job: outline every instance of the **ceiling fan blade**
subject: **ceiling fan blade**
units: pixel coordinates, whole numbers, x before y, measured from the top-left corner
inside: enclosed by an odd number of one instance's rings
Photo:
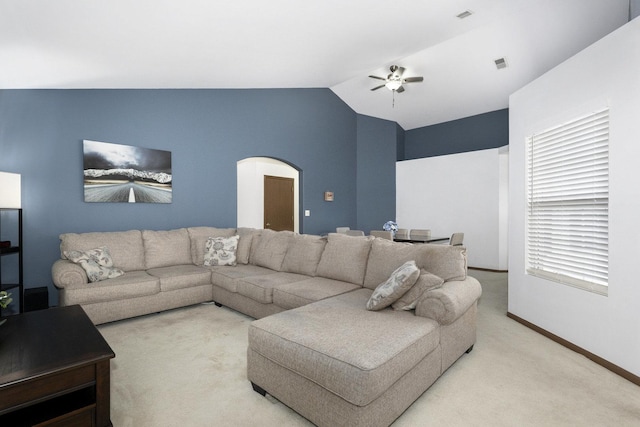
[[[410,77],[403,79],[405,83],[417,82],[421,82],[423,81],[423,77],[419,76],[421,77]]]
[[[382,80],[386,80],[385,78],[377,76],[371,75],[369,75],[370,78]]]
[[[385,87],[384,83],[383,85],[378,86],[371,89],[371,91],[373,91],[379,89],[383,87]]]
[[[403,90],[405,90],[403,86],[400,86],[396,91],[397,93],[401,93],[405,91]]]

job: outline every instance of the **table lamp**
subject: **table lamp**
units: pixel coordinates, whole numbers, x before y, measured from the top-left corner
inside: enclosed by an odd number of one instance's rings
[[[21,209],[21,175],[16,173],[0,172],[0,208],[15,209]]]

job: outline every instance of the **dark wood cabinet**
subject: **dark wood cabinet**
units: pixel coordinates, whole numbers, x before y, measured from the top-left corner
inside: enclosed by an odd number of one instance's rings
[[[0,426],[111,426],[110,413],[110,360],[115,354],[80,306],[75,305],[25,313],[8,317],[6,323],[0,327]]]

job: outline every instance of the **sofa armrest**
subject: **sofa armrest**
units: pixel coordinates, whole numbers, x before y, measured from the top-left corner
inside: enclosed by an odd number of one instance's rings
[[[55,261],[52,267],[52,278],[54,285],[58,288],[64,288],[87,284],[89,282],[85,270],[80,266],[67,260],[60,259]]]
[[[465,313],[481,296],[482,290],[480,283],[473,277],[467,276],[466,280],[445,282],[441,288],[428,291],[423,294],[416,307],[416,315],[429,318],[437,321],[444,326],[452,323]]]

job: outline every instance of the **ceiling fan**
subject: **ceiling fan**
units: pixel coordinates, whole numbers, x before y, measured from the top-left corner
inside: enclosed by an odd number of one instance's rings
[[[400,93],[405,90],[402,85],[406,83],[420,82],[424,81],[422,76],[416,77],[409,77],[403,78],[403,74],[406,69],[393,64],[390,68],[391,73],[387,75],[387,78],[371,75],[368,77],[375,79],[385,81],[385,83],[376,87],[372,88],[371,91],[374,91],[383,87],[387,87],[391,91]]]

